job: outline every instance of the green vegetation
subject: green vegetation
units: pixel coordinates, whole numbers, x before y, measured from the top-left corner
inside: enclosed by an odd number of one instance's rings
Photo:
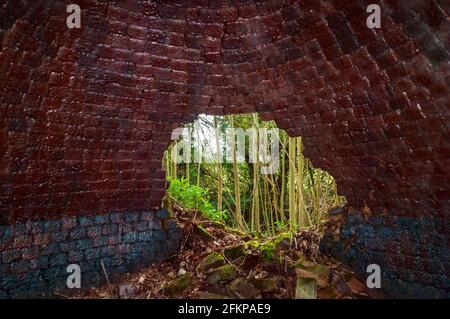
[[[183,177],[180,179],[175,179],[168,176],[169,186],[168,193],[179,203],[185,207],[189,209],[195,209],[199,211],[207,217],[215,221],[226,221],[227,217],[227,211],[218,211],[213,204],[209,201],[208,197],[208,190],[197,185],[192,185]]]
[[[260,154],[261,141],[265,138],[257,129],[252,137],[253,141],[247,136],[245,142],[245,159],[238,158],[237,150],[239,145],[237,139],[228,139],[227,128],[241,128],[245,131],[250,128],[276,128],[275,123],[261,121],[256,114],[228,116],[200,116],[198,120],[188,126],[185,135],[190,138],[191,155],[194,159],[195,148],[203,147],[209,154],[210,159],[223,159],[222,163],[212,162],[206,160],[175,164],[170,158],[174,147],[174,143],[166,153],[164,163],[170,185],[168,192],[177,201],[188,208],[196,209],[209,218],[223,223],[242,232],[262,237],[273,237],[278,234],[296,230],[300,227],[308,227],[312,225],[321,225],[326,218],[328,209],[337,206],[344,205],[345,199],[338,195],[335,181],[327,172],[313,167],[310,161],[303,156],[303,142],[301,137],[291,137],[285,132],[279,129],[279,169],[271,174],[262,173],[261,168],[268,165],[259,162],[253,163],[249,160],[249,148],[254,147],[254,154]],[[231,154],[233,161],[225,162],[225,153]],[[172,159],[182,155],[178,152],[174,151]]]
[[[283,232],[272,238],[256,240],[253,240],[246,242],[246,249],[255,249],[259,250],[263,259],[269,261],[281,261],[281,256],[277,256],[277,249],[282,241],[291,242],[292,238],[292,232]]]

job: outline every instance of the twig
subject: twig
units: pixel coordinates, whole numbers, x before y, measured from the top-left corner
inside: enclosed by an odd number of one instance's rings
[[[72,299],[72,298],[68,296],[58,292],[54,292],[55,295],[60,296],[66,299]]]
[[[112,296],[114,295],[112,286],[111,285],[109,278],[104,265],[103,260],[100,260],[101,266],[104,274],[107,281],[108,287],[109,285],[110,292]]]
[[[184,250],[184,248],[189,238],[190,238],[194,228],[193,223],[191,223],[191,229],[187,230],[186,231],[184,240],[180,248],[180,250],[179,254],[181,254]]]

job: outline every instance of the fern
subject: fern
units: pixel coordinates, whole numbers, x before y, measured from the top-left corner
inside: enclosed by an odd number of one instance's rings
[[[171,196],[181,204],[187,208],[191,209],[195,209],[201,212],[205,216],[210,219],[216,221],[224,222],[228,217],[226,210],[220,211],[209,201],[208,190],[197,185],[193,185],[188,182],[185,178],[177,179],[171,177],[167,177],[170,183],[168,191]]]

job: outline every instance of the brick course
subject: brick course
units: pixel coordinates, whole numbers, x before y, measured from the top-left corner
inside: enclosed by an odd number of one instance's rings
[[[106,282],[101,266],[102,261],[111,280],[115,279],[119,274],[146,266],[157,261],[162,260],[177,250],[181,236],[181,231],[172,220],[168,220],[169,216],[165,210],[154,212],[130,212],[74,217],[60,221],[43,221],[39,220],[7,226],[0,226],[0,268],[1,272],[0,281],[0,298],[17,297],[30,297],[42,295],[51,295],[57,290],[66,290],[66,279],[71,274],[66,272],[67,266],[71,264],[76,264],[80,266],[81,272],[82,288],[86,289],[93,285]],[[48,238],[47,242],[43,243],[38,239],[44,237]],[[164,220],[165,227],[161,226]]]
[[[371,30],[366,27],[366,6],[377,1],[284,1],[280,0],[256,1],[172,1],[166,3],[147,1],[122,1],[115,3],[92,0],[77,1],[82,10],[82,28],[69,30],[65,24],[67,15],[64,1],[6,1],[0,7],[0,224],[7,225],[32,221],[60,221],[64,218],[130,211],[150,211],[159,208],[165,189],[165,174],[161,167],[161,159],[170,142],[171,130],[193,121],[199,113],[226,114],[258,111],[263,119],[272,119],[291,135],[304,137],[305,153],[316,167],[324,168],[335,177],[340,193],[345,196],[351,209],[396,217],[427,218],[438,221],[439,228],[421,228],[419,235],[428,240],[437,234],[449,242],[448,218],[450,209],[448,121],[449,117],[449,8],[440,1],[382,1],[382,29]],[[62,239],[49,237],[51,227],[68,227],[69,232],[54,234],[58,237],[84,238],[89,227],[70,231],[70,220],[62,225],[36,225],[36,241],[46,244]],[[392,272],[400,273],[404,269],[425,274],[415,263],[399,264],[389,260],[385,263]],[[446,250],[434,250],[434,260],[441,265],[444,282],[449,279]],[[31,239],[20,229],[12,229],[16,249],[24,249]],[[110,231],[91,228],[91,235]],[[360,248],[368,247],[369,242],[355,242]],[[417,275],[416,282],[425,282],[425,276]],[[100,236],[96,244],[104,244]]]
[[[447,242],[448,236],[443,228],[448,221],[433,217],[399,216],[366,214],[352,210],[331,217],[329,230],[321,241],[321,251],[337,257],[342,261],[352,266],[358,275],[363,279],[369,275],[366,271],[368,265],[373,264],[379,265],[381,270],[381,287],[390,297],[403,298],[448,298],[450,290],[449,270],[450,250]]]

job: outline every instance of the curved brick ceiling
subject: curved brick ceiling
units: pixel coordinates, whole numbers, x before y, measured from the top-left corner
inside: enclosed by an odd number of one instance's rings
[[[82,10],[82,28],[69,30],[66,26],[66,4],[58,1],[7,1],[0,8],[0,122],[0,219],[4,221],[70,214],[150,209],[160,205],[165,177],[161,164],[162,154],[169,144],[172,129],[192,121],[199,113],[226,114],[258,111],[264,119],[272,119],[290,134],[304,136],[305,153],[315,165],[329,171],[336,179],[340,193],[346,196],[350,206],[378,213],[415,214],[419,212],[447,217],[449,209],[449,43],[449,7],[440,1],[312,1],[172,1],[168,3],[145,1],[77,1]],[[382,29],[369,29],[366,25],[366,5],[376,2],[382,6]]]

